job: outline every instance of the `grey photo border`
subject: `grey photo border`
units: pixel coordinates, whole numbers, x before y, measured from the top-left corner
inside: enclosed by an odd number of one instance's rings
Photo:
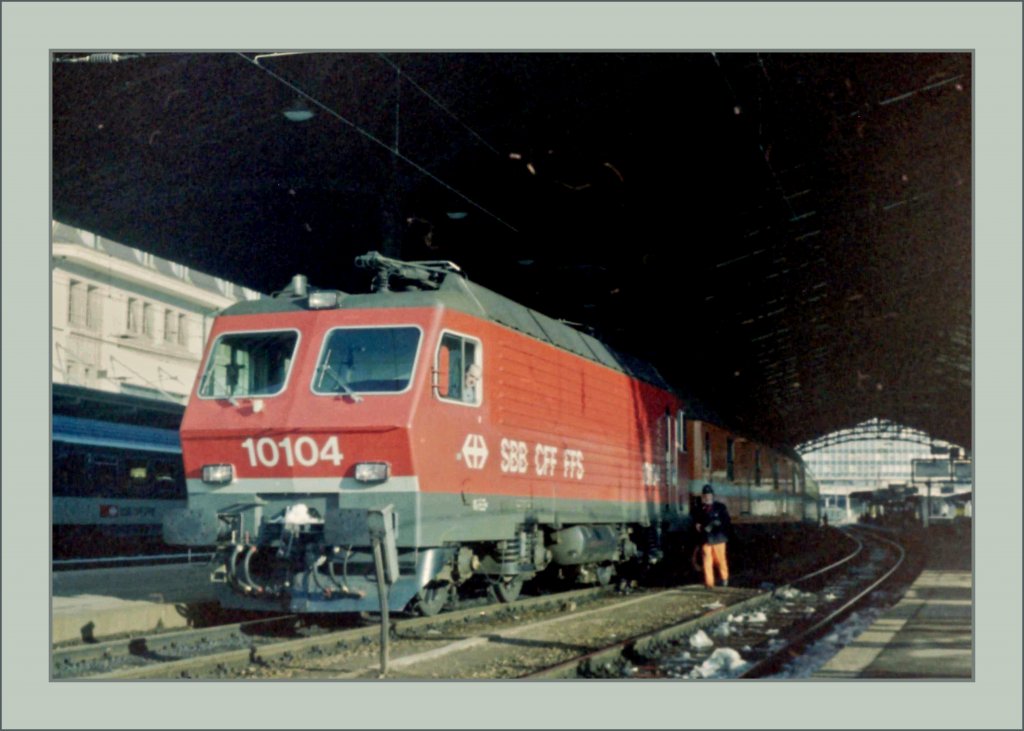
[[[794,3],[133,3],[3,3],[3,203],[2,292],[3,334],[3,597],[3,728],[316,728],[645,727],[782,728],[1020,728],[1021,646],[1021,4],[1013,2]],[[46,546],[49,413],[49,51],[56,49],[107,50],[297,48],[341,49],[676,50],[973,50],[975,81],[975,419],[976,541],[976,680],[952,684],[929,682],[595,683],[130,683],[55,683],[48,681],[48,567]]]

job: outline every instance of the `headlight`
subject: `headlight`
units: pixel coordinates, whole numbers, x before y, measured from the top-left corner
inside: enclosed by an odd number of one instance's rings
[[[229,464],[216,464],[214,465],[204,465],[202,469],[202,476],[203,482],[211,484],[226,484],[231,482],[233,478],[233,467]]]
[[[355,465],[355,477],[357,481],[364,482],[379,482],[387,479],[389,475],[389,465],[384,462],[362,462]]]

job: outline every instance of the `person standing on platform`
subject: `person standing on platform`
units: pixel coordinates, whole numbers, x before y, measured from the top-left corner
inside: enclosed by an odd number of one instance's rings
[[[701,543],[703,574],[706,587],[711,588],[715,587],[715,572],[716,566],[721,580],[721,586],[729,586],[729,572],[726,553],[726,546],[731,530],[731,520],[725,504],[714,500],[714,490],[710,484],[705,484],[702,490],[702,501],[695,517],[695,526]]]

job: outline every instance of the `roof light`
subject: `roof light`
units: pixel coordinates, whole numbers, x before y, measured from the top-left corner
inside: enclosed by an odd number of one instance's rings
[[[308,304],[311,309],[321,309],[338,307],[339,301],[338,291],[317,291],[311,293],[308,298]]]

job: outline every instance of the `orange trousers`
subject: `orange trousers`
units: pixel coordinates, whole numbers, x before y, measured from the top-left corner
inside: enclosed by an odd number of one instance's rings
[[[717,565],[720,578],[724,581],[728,580],[729,576],[729,572],[726,554],[726,543],[720,543],[718,544],[706,544],[702,546],[703,570],[704,580],[706,587],[711,588],[715,587],[714,568]]]

